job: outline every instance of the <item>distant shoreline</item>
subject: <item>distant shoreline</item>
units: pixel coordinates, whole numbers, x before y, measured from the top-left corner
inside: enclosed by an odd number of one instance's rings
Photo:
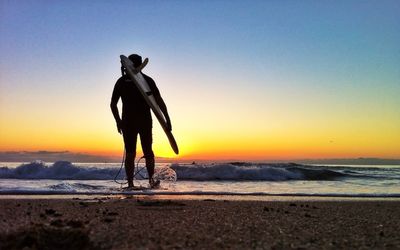
[[[342,165],[400,165],[400,159],[370,158],[352,158],[318,159],[309,159],[287,160],[237,160],[233,159],[219,160],[187,159],[161,158],[156,158],[156,163],[180,163],[184,164],[193,163],[198,163],[202,164],[209,163],[228,163],[233,162],[266,163],[294,163],[299,164]],[[0,162],[9,163],[29,163],[35,161],[51,162],[62,161],[68,161],[74,163],[95,163],[116,164],[121,163],[122,159],[113,158],[107,159],[103,157],[90,156],[89,158],[84,158],[72,156],[67,156],[39,155],[34,156],[21,154],[22,155],[5,156],[5,152],[0,152]]]

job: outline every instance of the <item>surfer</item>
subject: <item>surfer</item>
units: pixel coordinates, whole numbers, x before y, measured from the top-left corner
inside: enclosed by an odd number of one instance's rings
[[[136,153],[137,135],[139,135],[148,173],[150,186],[154,187],[158,185],[160,181],[156,182],[153,178],[155,165],[154,154],[152,148],[152,119],[149,105],[146,102],[139,90],[126,74],[124,67],[121,67],[122,76],[116,82],[113,90],[110,107],[116,122],[118,132],[123,135],[125,150],[126,154],[125,161],[125,169],[128,181],[128,187],[133,187],[134,167]],[[155,99],[167,121],[167,128],[171,131],[171,124],[167,108],[153,79],[142,73],[143,76],[148,84]],[[142,63],[142,57],[136,54],[133,54],[128,57],[133,63],[135,68],[139,67]],[[117,104],[121,97],[122,103],[122,118],[120,118],[119,112]]]

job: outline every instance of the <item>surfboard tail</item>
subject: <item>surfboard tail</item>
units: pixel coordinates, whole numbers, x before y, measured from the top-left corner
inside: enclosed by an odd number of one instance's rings
[[[167,135],[169,142],[172,148],[176,155],[177,154],[178,156],[179,152],[179,149],[175,139],[171,132],[170,131]]]

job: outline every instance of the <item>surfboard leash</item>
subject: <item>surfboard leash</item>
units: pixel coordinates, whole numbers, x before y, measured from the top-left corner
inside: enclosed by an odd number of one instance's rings
[[[133,178],[135,178],[138,174],[141,178],[145,179],[145,178],[140,172],[145,168],[143,167],[139,169],[139,164],[141,160],[145,158],[145,156],[143,156],[140,158],[139,159],[136,164],[136,173],[134,170],[134,174]]]
[[[128,183],[127,181],[125,182],[119,182],[117,179],[123,167],[125,159],[125,153],[126,155],[125,149],[124,147],[124,151],[122,159],[120,168],[118,172],[117,173],[114,178],[114,182],[121,185],[121,186]]]
[[[125,148],[124,147],[124,151],[120,167],[117,173],[114,178],[114,182],[121,185],[121,186],[126,184],[128,183],[127,181],[123,182],[119,182],[117,179],[121,172],[124,165],[126,154]],[[139,164],[141,160],[145,158],[145,156],[141,156],[143,157],[139,158],[136,164],[136,168],[134,168],[134,174],[133,178],[135,178],[138,174],[141,178],[145,179],[145,177],[140,173],[144,168],[145,167],[139,168]]]

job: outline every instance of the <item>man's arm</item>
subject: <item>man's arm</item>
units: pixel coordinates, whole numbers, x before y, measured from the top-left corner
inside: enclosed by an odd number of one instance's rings
[[[170,119],[166,105],[160,94],[160,93],[154,81],[151,78],[151,88],[155,99],[161,110],[162,111],[167,123],[167,126],[170,131],[172,130],[172,127]]]
[[[164,115],[165,119],[166,117],[167,126],[170,131],[172,130],[172,127],[170,119],[165,102],[163,100],[160,94],[156,95],[155,96],[156,101]]]
[[[122,133],[122,122],[120,117],[119,112],[117,105],[118,102],[120,97],[120,92],[118,86],[119,86],[118,82],[117,82],[114,87],[114,89],[112,95],[110,106],[111,110],[117,125],[117,129],[120,134]]]

